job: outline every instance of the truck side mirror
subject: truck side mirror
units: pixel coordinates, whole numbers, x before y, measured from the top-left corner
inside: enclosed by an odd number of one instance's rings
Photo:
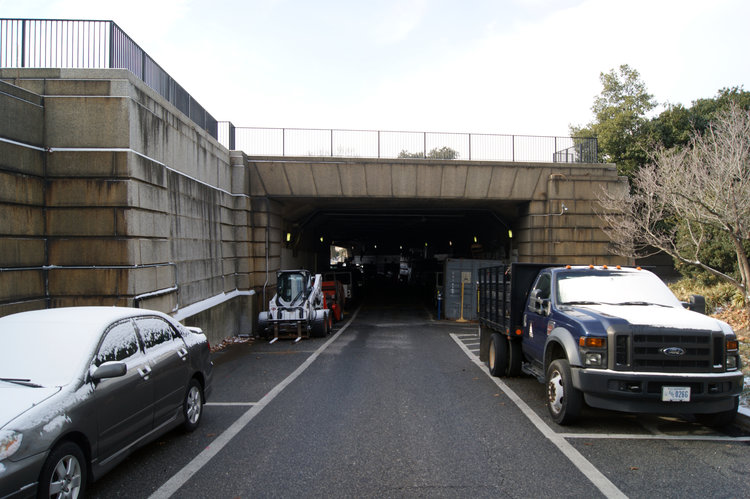
[[[532,311],[541,315],[548,315],[550,308],[550,303],[549,299],[539,297],[541,290],[539,289],[533,289],[530,295],[529,304]]]
[[[683,302],[683,307],[689,310],[693,311],[706,315],[706,309],[705,298],[701,295],[691,295],[687,303]]]
[[[549,316],[551,308],[550,307],[550,300],[548,299],[542,299],[540,302],[540,314],[545,316]]]

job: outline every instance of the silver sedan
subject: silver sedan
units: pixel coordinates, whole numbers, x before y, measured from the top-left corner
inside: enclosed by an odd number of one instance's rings
[[[95,480],[118,464],[132,451],[178,425],[191,432],[200,424],[204,404],[211,388],[212,365],[207,337],[198,329],[185,327],[167,315],[151,310],[116,307],[70,307],[19,313],[0,318],[0,497],[76,497],[83,496],[87,482]]]

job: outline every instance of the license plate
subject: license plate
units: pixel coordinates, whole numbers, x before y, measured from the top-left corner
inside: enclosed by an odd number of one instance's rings
[[[689,387],[678,387],[662,386],[662,401],[669,402],[690,402],[691,388]]]

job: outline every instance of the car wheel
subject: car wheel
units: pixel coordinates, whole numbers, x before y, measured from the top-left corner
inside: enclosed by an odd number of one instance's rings
[[[491,338],[489,349],[489,356],[488,365],[491,376],[500,377],[507,375],[508,359],[508,341],[504,336],[498,333],[494,333]]]
[[[546,375],[547,397],[546,403],[550,414],[553,420],[560,425],[566,425],[571,424],[577,420],[581,412],[583,401],[582,393],[573,387],[572,382],[569,364],[566,359],[557,359],[549,365]]]
[[[183,412],[184,420],[183,427],[186,431],[191,432],[197,428],[201,420],[203,411],[203,393],[201,385],[196,379],[192,379],[188,387],[183,404]]]
[[[87,478],[87,467],[83,453],[77,444],[71,442],[63,442],[52,450],[44,464],[39,479],[38,498],[68,498],[73,499],[84,496]]]

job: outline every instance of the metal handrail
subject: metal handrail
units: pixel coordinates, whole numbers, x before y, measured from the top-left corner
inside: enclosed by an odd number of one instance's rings
[[[232,150],[241,150],[250,156],[372,158],[394,159],[399,158],[422,159],[459,159],[488,161],[575,163],[599,163],[597,138],[589,138],[468,133],[394,131],[329,129],[237,127],[230,122],[220,121],[217,138],[221,144]]]
[[[281,156],[320,156],[335,157],[453,159],[524,162],[598,163],[597,138],[584,138],[464,133],[357,130],[235,127],[229,122],[218,122],[182,87],[114,22],[101,20],[11,19],[0,19],[0,68],[122,68],[127,69],[166,99],[230,150],[241,150],[250,155]]]
[[[113,21],[98,20],[16,19],[4,18],[0,20],[0,68],[84,68],[91,69],[120,68],[128,70],[157,92],[215,138],[217,137],[218,121],[209,113]]]

